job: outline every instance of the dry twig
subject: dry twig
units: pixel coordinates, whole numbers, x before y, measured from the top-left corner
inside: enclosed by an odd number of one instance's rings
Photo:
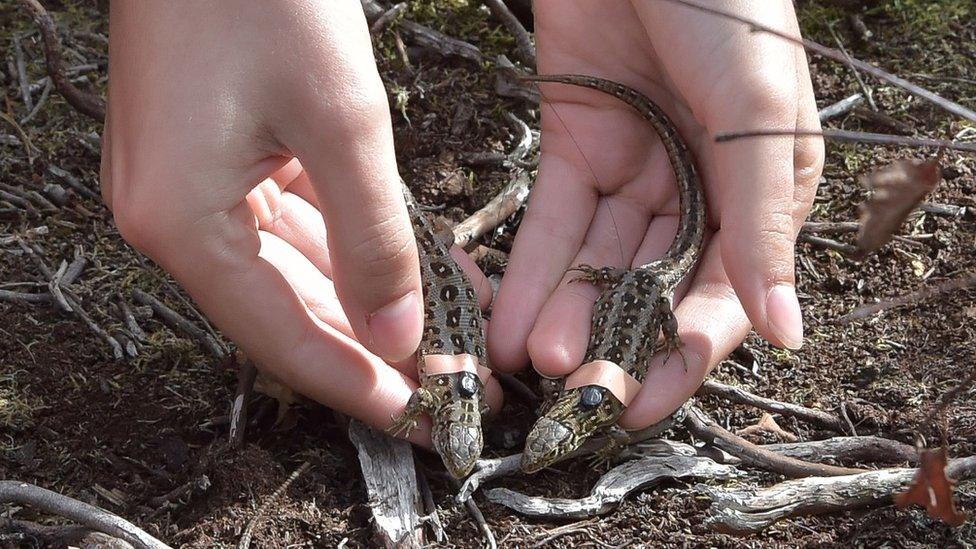
[[[531,497],[505,488],[497,488],[486,491],[485,495],[489,501],[508,507],[522,514],[536,517],[559,518],[579,518],[606,513],[630,493],[658,483],[663,479],[693,477],[724,480],[741,475],[734,467],[718,463],[708,458],[678,454],[664,456],[650,456],[626,462],[612,469],[600,478],[587,497],[576,499]],[[693,454],[695,449],[688,447]]]
[[[879,110],[874,100],[872,91],[863,80],[858,70],[853,64],[852,57],[847,51],[838,35],[832,25],[828,25],[828,29],[835,41],[841,53],[845,58],[845,62],[851,70],[852,73],[862,92],[867,99],[869,105],[872,111],[877,111]]]
[[[758,23],[749,19],[710,5],[697,0],[667,0],[700,11],[734,20],[747,25],[753,30],[768,33],[795,44],[798,44],[823,56],[842,63],[849,63],[858,69],[902,89],[915,96],[931,102],[947,111],[971,121],[976,122],[976,113],[958,104],[877,67],[854,58],[849,59],[840,52],[808,39],[803,39]]]
[[[469,252],[478,238],[500,224],[519,209],[528,197],[531,188],[532,180],[528,173],[520,170],[502,190],[483,207],[466,219],[454,227],[455,243]]]
[[[307,461],[301,464],[296,470],[292,472],[286,480],[264,501],[246,527],[238,545],[238,549],[247,549],[250,547],[251,539],[256,528],[262,521],[269,508],[275,503],[294,481],[310,467],[310,463]]]
[[[167,324],[171,327],[182,332],[186,335],[195,340],[207,351],[219,361],[225,360],[226,354],[222,348],[213,337],[205,331],[186,319],[174,310],[170,308],[153,296],[135,287],[132,291],[133,299],[140,304],[148,306]]]
[[[920,148],[942,148],[973,153],[976,152],[976,143],[926,138],[912,138],[895,135],[834,129],[810,130],[797,129],[793,130],[773,130],[749,130],[723,133],[715,135],[715,141],[719,143],[745,138],[762,137],[797,137],[812,136],[840,142],[862,143]]]
[[[835,320],[836,324],[844,324],[853,321],[865,319],[883,311],[907,305],[915,304],[932,297],[941,295],[948,292],[976,286],[976,273],[964,273],[963,275],[932,287],[926,288],[915,292],[872,304],[867,304],[856,308],[849,313]]]
[[[409,442],[388,436],[356,420],[350,420],[349,425],[349,437],[357,449],[373,520],[378,536],[385,547],[421,547],[425,543],[418,510],[421,506],[421,498],[418,487],[412,447]]]
[[[395,19],[400,15],[407,10],[408,6],[406,2],[401,2],[391,7],[378,17],[375,20],[371,25],[370,30],[370,34],[375,36],[381,34],[384,29]]]
[[[756,424],[745,427],[735,432],[737,436],[745,436],[762,433],[767,433],[779,437],[779,439],[789,442],[796,442],[799,440],[797,436],[785,430],[777,423],[772,415],[768,412],[762,414],[761,418]]]
[[[483,59],[483,55],[477,47],[469,43],[446,35],[440,32],[409,20],[403,19],[398,22],[397,27],[406,38],[421,47],[437,53],[446,57],[457,56],[480,64]],[[388,11],[375,0],[361,0],[365,14],[370,21],[374,21]]]
[[[721,427],[696,407],[690,406],[685,418],[684,424],[691,433],[707,443],[715,446],[742,460],[746,464],[791,477],[824,476],[836,476],[860,473],[864,470],[813,463],[781,455],[761,446],[753,444]]]
[[[699,395],[714,395],[728,400],[735,403],[749,405],[770,412],[793,417],[839,433],[846,433],[845,425],[841,419],[829,413],[795,404],[782,402],[756,395],[739,388],[721,383],[713,380],[705,380],[698,391]]]
[[[528,67],[534,69],[536,66],[536,55],[535,46],[530,34],[515,15],[511,12],[503,0],[483,0],[483,3],[487,5],[491,11],[502,23],[510,33],[514,36],[521,61]]]
[[[203,492],[209,489],[211,485],[209,478],[205,474],[190,480],[178,487],[162,495],[149,499],[148,504],[160,510],[174,500],[178,499],[195,492]]]
[[[38,0],[19,0],[37,24],[43,39],[48,74],[57,89],[70,105],[80,112],[99,121],[103,121],[105,116],[105,103],[100,97],[83,91],[76,87],[66,76],[64,64],[61,55],[61,41],[54,22],[48,13]]]
[[[768,488],[704,488],[714,502],[706,523],[714,529],[723,532],[742,534],[757,532],[785,518],[829,513],[861,508],[890,502],[892,495],[910,483],[918,470],[911,468],[898,468],[864,472],[854,475],[827,478],[813,477],[786,481]],[[947,474],[958,480],[969,479],[976,475],[976,457],[968,457],[951,461],[947,469]]]
[[[9,504],[30,505],[48,513],[61,516],[92,529],[97,530],[124,540],[138,548],[151,549],[170,549],[169,546],[158,540],[127,520],[105,510],[43,488],[28,483],[3,479],[0,483],[0,502]]]
[[[872,436],[846,436],[814,441],[795,442],[763,445],[762,448],[787,456],[808,461],[821,461],[829,459],[867,463],[906,463],[913,464],[917,462],[918,456],[914,447],[891,439]]]
[[[31,547],[72,547],[106,549],[133,549],[133,545],[123,540],[83,526],[75,525],[45,525],[23,520],[8,519],[0,519],[0,544],[8,544],[12,542],[21,542],[18,546]]]
[[[253,391],[258,372],[254,363],[246,359],[236,360],[238,367],[237,375],[238,383],[231,409],[229,434],[230,446],[237,449],[242,445],[248,417],[247,410],[249,399]]]
[[[818,116],[821,123],[822,123],[848,112],[864,101],[864,94],[858,93],[850,96],[824,108],[818,112]]]

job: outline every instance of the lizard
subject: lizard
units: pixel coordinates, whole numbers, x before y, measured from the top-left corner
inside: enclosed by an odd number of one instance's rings
[[[387,432],[396,436],[407,436],[417,425],[421,414],[426,413],[432,418],[432,443],[449,473],[456,478],[464,477],[471,471],[483,448],[481,417],[487,410],[484,400],[484,385],[490,372],[487,367],[481,312],[476,293],[469,279],[449,253],[455,236],[448,224],[433,220],[421,208],[405,183],[401,181],[404,197],[415,236],[419,254],[424,308],[424,326],[421,341],[416,354],[420,386],[411,396],[402,415],[395,417]]]
[[[701,253],[706,215],[704,195],[692,156],[673,123],[660,107],[639,91],[617,82],[590,76],[568,75],[523,75],[521,79],[537,82],[553,82],[589,88],[611,95],[633,108],[651,125],[662,141],[677,182],[680,212],[677,235],[661,259],[630,269],[581,265],[569,270],[580,272],[573,281],[591,282],[602,290],[594,305],[587,350],[582,366],[565,378],[550,384],[550,395],[541,410],[543,414],[536,422],[527,437],[521,460],[521,469],[528,473],[539,471],[575,450],[586,440],[596,434],[610,434],[609,443],[597,453],[597,461],[605,461],[618,452],[627,435],[616,423],[644,380],[652,356],[663,347],[658,345],[661,333],[670,359],[671,351],[681,352],[676,320],[671,308],[675,288],[696,263]]]

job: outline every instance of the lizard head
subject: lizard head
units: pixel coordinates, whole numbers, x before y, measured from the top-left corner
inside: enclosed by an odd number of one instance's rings
[[[605,388],[595,385],[588,385],[564,391],[546,413],[537,421],[528,435],[521,460],[521,469],[527,473],[534,473],[552,464],[578,448],[586,440],[598,431],[615,423],[623,409],[622,403]]]
[[[476,374],[468,372],[458,374],[436,375],[435,385],[440,391],[441,396],[433,414],[432,440],[435,450],[440,456],[449,473],[455,478],[463,478],[469,474],[481,454],[483,447],[481,420],[483,396],[483,384]]]

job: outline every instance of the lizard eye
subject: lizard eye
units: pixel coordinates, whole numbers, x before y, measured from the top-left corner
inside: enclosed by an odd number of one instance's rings
[[[458,392],[461,397],[470,397],[476,394],[478,390],[478,386],[477,382],[478,380],[477,376],[470,372],[466,372],[459,378],[458,388]]]
[[[585,387],[582,389],[579,401],[579,407],[583,410],[592,410],[601,404],[604,399],[604,390],[597,386],[590,385]]]

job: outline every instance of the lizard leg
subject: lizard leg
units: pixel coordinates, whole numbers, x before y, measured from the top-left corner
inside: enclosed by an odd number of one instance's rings
[[[421,414],[429,411],[433,401],[433,395],[426,389],[421,387],[410,396],[404,411],[400,416],[393,417],[394,423],[386,430],[390,435],[407,437],[417,426],[419,418]]]
[[[570,281],[573,282],[589,282],[598,285],[608,285],[616,283],[627,271],[626,269],[611,267],[607,267],[597,268],[587,264],[583,264],[567,270],[581,273]]]
[[[621,428],[615,424],[607,428],[606,433],[608,437],[606,444],[587,460],[594,469],[601,469],[608,468],[630,441],[630,436]]]
[[[681,350],[682,343],[678,334],[678,326],[676,318],[672,310],[671,304],[669,299],[662,297],[658,303],[658,314],[661,321],[661,328],[664,339],[664,346],[666,351],[665,360],[665,365],[669,360],[672,352],[677,352],[681,359],[685,371],[687,371],[687,364],[684,356]]]

